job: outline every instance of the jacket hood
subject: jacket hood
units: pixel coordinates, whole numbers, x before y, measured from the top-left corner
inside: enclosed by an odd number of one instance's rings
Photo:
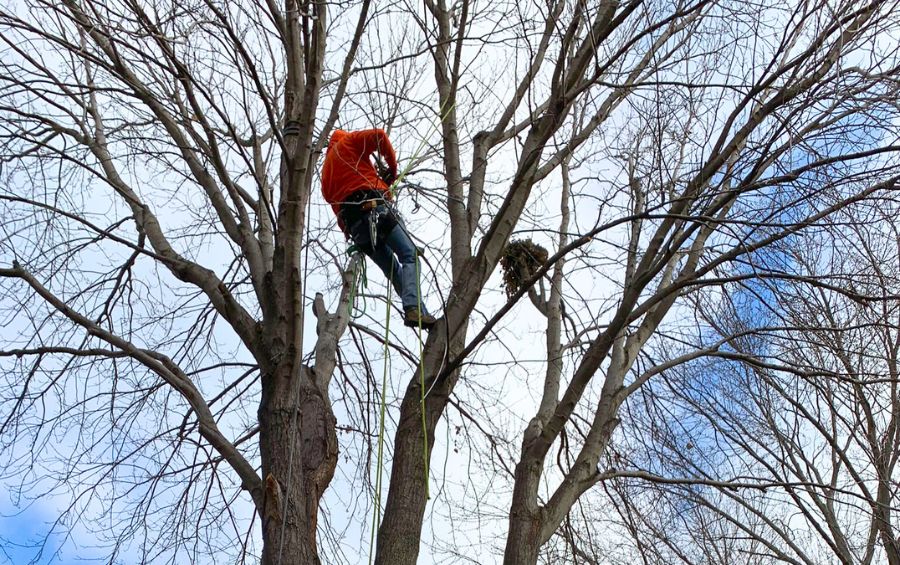
[[[336,145],[348,135],[348,132],[340,129],[336,129],[332,134],[330,138],[329,144],[329,148]]]

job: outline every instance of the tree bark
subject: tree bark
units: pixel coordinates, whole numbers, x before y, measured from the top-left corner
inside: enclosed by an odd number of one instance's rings
[[[541,510],[537,503],[537,489],[541,474],[541,462],[522,460],[516,465],[513,495],[509,515],[509,529],[506,546],[504,553],[504,565],[532,565],[537,563],[541,542],[542,518]]]
[[[384,520],[379,528],[375,561],[376,565],[415,565],[417,561],[424,515],[428,499],[425,495],[427,466],[424,448],[426,431],[429,460],[434,445],[435,427],[446,405],[447,395],[432,393],[426,398],[426,430],[423,429],[420,399],[420,382],[414,379],[409,385],[401,406],[401,417],[395,439],[391,477],[385,509]]]
[[[265,377],[262,388],[262,400],[259,409],[261,460],[265,485],[265,492],[262,514],[263,538],[262,565],[320,565],[316,540],[316,530],[319,500],[333,476],[337,461],[336,421],[327,398],[315,385],[306,367],[298,377],[291,377],[287,366],[273,376]]]
[[[884,473],[883,469],[879,469],[880,475],[877,490],[877,496],[876,503],[873,508],[874,519],[880,536],[887,560],[889,565],[900,565],[900,544],[894,536],[894,528],[891,522],[891,506],[890,504],[891,496],[889,484],[889,480],[884,478],[891,476]]]

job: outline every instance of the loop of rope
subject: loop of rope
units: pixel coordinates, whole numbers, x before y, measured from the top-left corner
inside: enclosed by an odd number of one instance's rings
[[[363,288],[367,288],[368,283],[365,258],[363,256],[362,260],[357,263],[356,268],[353,274],[348,303],[348,313],[352,319],[357,319],[363,316],[366,311],[366,302],[364,293],[362,296],[362,306],[357,309],[357,301],[360,295],[359,290],[359,286],[361,282]],[[352,258],[354,255],[362,253],[362,249],[353,243],[347,250],[347,254]]]

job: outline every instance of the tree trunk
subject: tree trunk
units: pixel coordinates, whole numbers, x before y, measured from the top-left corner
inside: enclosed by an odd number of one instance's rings
[[[542,517],[541,510],[537,502],[537,489],[541,474],[541,463],[530,461],[524,454],[526,450],[524,448],[522,460],[516,465],[514,487],[509,516],[509,529],[506,546],[504,553],[504,565],[536,565],[541,544]]]
[[[880,469],[880,475],[877,490],[877,502],[874,508],[875,519],[887,560],[889,565],[900,565],[900,545],[894,535],[894,529],[891,523],[891,509],[890,500],[892,499],[888,480],[883,479],[883,477],[890,476]]]
[[[417,561],[423,521],[427,500],[425,493],[426,467],[421,409],[419,380],[415,380],[408,386],[400,411],[401,417],[395,438],[394,455],[391,470],[391,477],[385,509],[384,520],[379,529],[375,565],[415,565]],[[429,460],[434,444],[434,430],[446,403],[446,395],[436,395],[434,390],[426,400],[426,420]]]
[[[265,497],[262,515],[263,545],[262,565],[319,565],[316,537],[317,514],[321,496],[333,476],[337,460],[336,421],[326,395],[317,389],[307,368],[303,368],[296,377],[291,378],[289,366],[286,362],[274,376],[263,378],[262,399],[258,414],[260,425],[260,444],[263,476],[265,481]],[[293,464],[289,463],[293,453]]]

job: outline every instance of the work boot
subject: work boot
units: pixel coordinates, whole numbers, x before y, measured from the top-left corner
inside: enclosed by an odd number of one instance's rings
[[[404,324],[408,327],[418,328],[420,324],[423,329],[429,330],[436,324],[437,320],[430,314],[426,313],[421,316],[418,307],[412,306],[404,309]]]

